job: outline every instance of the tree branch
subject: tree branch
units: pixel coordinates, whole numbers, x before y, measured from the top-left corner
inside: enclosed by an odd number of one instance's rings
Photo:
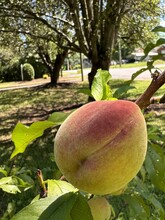
[[[59,29],[54,25],[53,25],[48,21],[50,20],[46,20],[42,15],[44,15],[47,17],[48,17],[47,15],[41,13],[37,13],[32,10],[33,9],[25,8],[24,6],[15,4],[12,4],[12,7],[3,7],[0,6],[1,10],[3,8],[3,10],[9,11],[7,15],[12,18],[14,17],[18,17],[20,18],[32,20],[40,22],[44,25],[51,29],[52,30],[60,36],[65,39],[69,46],[70,45],[74,51],[80,51],[80,47],[72,41],[74,40],[72,39],[70,39],[68,35]],[[61,18],[60,21],[63,22],[71,27],[73,27],[72,26],[71,22],[65,20]],[[11,12],[13,8],[13,6],[16,11],[16,14],[11,13],[10,15],[9,12]],[[59,18],[54,16],[54,17],[52,16],[53,19],[58,19],[59,21]],[[86,52],[87,55],[87,53],[85,50],[84,53]],[[81,28],[81,25],[80,26]],[[21,31],[20,32],[21,34]],[[28,32],[27,33],[28,35]]]
[[[164,84],[165,84],[165,71],[163,71],[158,77],[154,77],[149,86],[143,94],[137,99],[135,103],[142,109],[143,109],[150,105],[150,100],[154,93]]]
[[[86,1],[82,0],[80,0],[81,8],[82,13],[83,17],[82,21],[84,26],[84,34],[87,40],[87,44],[88,42],[89,44],[90,33],[89,31],[90,29],[89,27],[90,21],[88,13],[88,9],[87,6]],[[90,46],[88,43],[89,48]]]
[[[77,1],[67,0],[65,0],[68,5],[68,7],[69,7],[73,22],[74,22],[76,35],[79,43],[79,47],[80,46],[83,53],[86,54],[88,53],[88,48],[89,50],[86,40],[82,26],[82,23],[80,17],[79,5]]]
[[[0,29],[0,33],[10,33],[21,34],[28,35],[34,38],[46,40],[51,40],[52,41],[53,40],[51,36],[45,35],[47,36],[41,35],[37,35],[34,33],[32,33],[28,31],[24,31],[20,30],[22,31],[16,30],[13,29],[13,30]]]
[[[38,54],[43,62],[46,66],[50,72],[51,72],[53,68],[51,62],[49,55],[43,52],[43,50],[42,46],[38,45],[37,44],[38,50]]]

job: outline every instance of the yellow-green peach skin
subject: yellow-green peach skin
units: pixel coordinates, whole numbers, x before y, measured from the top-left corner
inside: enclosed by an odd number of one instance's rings
[[[93,198],[88,201],[89,207],[90,207],[93,218],[93,220],[110,220],[111,212],[111,207],[109,203],[106,199],[107,198],[101,197],[95,197]]]
[[[127,185],[136,175],[140,169],[144,161],[147,148],[147,132],[145,119],[139,107],[133,102],[122,100],[117,100],[113,101],[97,101],[89,103],[81,107],[70,115],[61,126],[56,134],[54,146],[55,160],[60,170],[69,182],[79,189],[93,194],[100,195],[110,194],[119,190]]]

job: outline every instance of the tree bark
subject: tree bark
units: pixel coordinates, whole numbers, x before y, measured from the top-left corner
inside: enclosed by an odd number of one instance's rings
[[[143,94],[136,100],[136,104],[142,109],[144,109],[148,106],[150,105],[150,100],[153,95],[165,82],[165,71],[163,71],[160,76],[153,78],[153,79],[150,84],[149,86]]]
[[[104,57],[104,59],[101,59],[96,62],[94,61],[92,62],[92,66],[91,71],[88,75],[89,88],[91,89],[92,83],[94,78],[96,74],[98,69],[107,70],[109,71],[109,69],[111,57]]]
[[[57,85],[57,82],[59,78],[60,72],[61,69],[65,59],[68,53],[68,51],[64,50],[66,51],[61,52],[63,53],[58,53],[55,60],[54,65],[52,69],[50,74],[51,78],[51,84],[55,86]]]
[[[109,71],[109,67],[111,62],[112,52],[115,40],[116,40],[116,36],[118,31],[116,27],[115,29],[113,25],[111,31],[111,34],[107,37],[111,39],[109,42],[108,46],[106,42],[103,38],[102,40],[98,46],[98,47],[93,49],[90,54],[92,54],[92,55],[87,57],[91,60],[92,64],[91,72],[88,74],[89,88],[91,89],[92,84],[94,77],[96,74],[98,69],[107,70]]]
[[[56,56],[56,57],[55,61],[52,61],[47,51],[44,51],[43,47],[39,45],[38,46],[38,53],[40,57],[45,65],[50,75],[51,80],[50,82],[52,86],[56,86],[57,84],[58,79],[60,74],[60,70],[68,53],[68,50],[67,49],[62,51],[62,52],[60,51]]]

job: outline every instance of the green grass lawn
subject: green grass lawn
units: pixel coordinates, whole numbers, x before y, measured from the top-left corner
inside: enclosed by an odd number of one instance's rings
[[[139,62],[133,63],[123,64],[120,66],[119,64],[115,65],[112,65],[111,68],[129,68],[142,67],[147,66],[147,62],[145,61],[141,61],[143,62]],[[158,60],[154,62],[154,65],[164,65],[165,63],[165,61],[161,60]]]
[[[140,96],[140,95],[144,93],[144,92],[147,88],[149,85],[151,81],[149,80],[136,80],[132,82],[131,85],[135,87],[134,89],[130,89],[127,94],[123,94],[125,95],[121,98],[136,99]],[[112,91],[117,91],[115,90],[119,88],[124,84],[122,83],[127,81],[125,80],[111,79],[110,81],[110,85],[112,89]],[[165,89],[165,85],[164,85],[153,95],[156,96],[160,96],[164,94]]]
[[[25,123],[30,123],[33,121],[40,120],[44,118],[48,117],[49,112],[59,110],[71,105],[75,105],[86,101],[87,99],[85,95],[77,93],[78,85],[68,84],[65,86],[60,86],[57,88],[42,88],[21,89],[5,91],[1,91],[0,102],[0,124],[1,122],[0,131],[0,139],[8,138],[9,134],[18,121]]]

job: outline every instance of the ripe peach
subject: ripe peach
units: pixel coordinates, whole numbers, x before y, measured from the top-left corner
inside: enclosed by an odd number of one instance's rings
[[[88,202],[88,203],[90,207],[93,218],[93,220],[109,220],[111,215],[111,207],[108,201],[103,197],[95,197],[91,199]]]
[[[80,190],[99,195],[110,194],[119,190],[126,186],[136,175],[140,169],[145,158],[147,146],[147,135],[146,124],[142,113],[139,107],[133,102],[121,100],[117,100],[113,101],[97,101],[89,103],[81,107],[70,115],[64,122],[59,129],[55,138],[54,150],[55,154],[55,160],[59,168],[68,181]]]

